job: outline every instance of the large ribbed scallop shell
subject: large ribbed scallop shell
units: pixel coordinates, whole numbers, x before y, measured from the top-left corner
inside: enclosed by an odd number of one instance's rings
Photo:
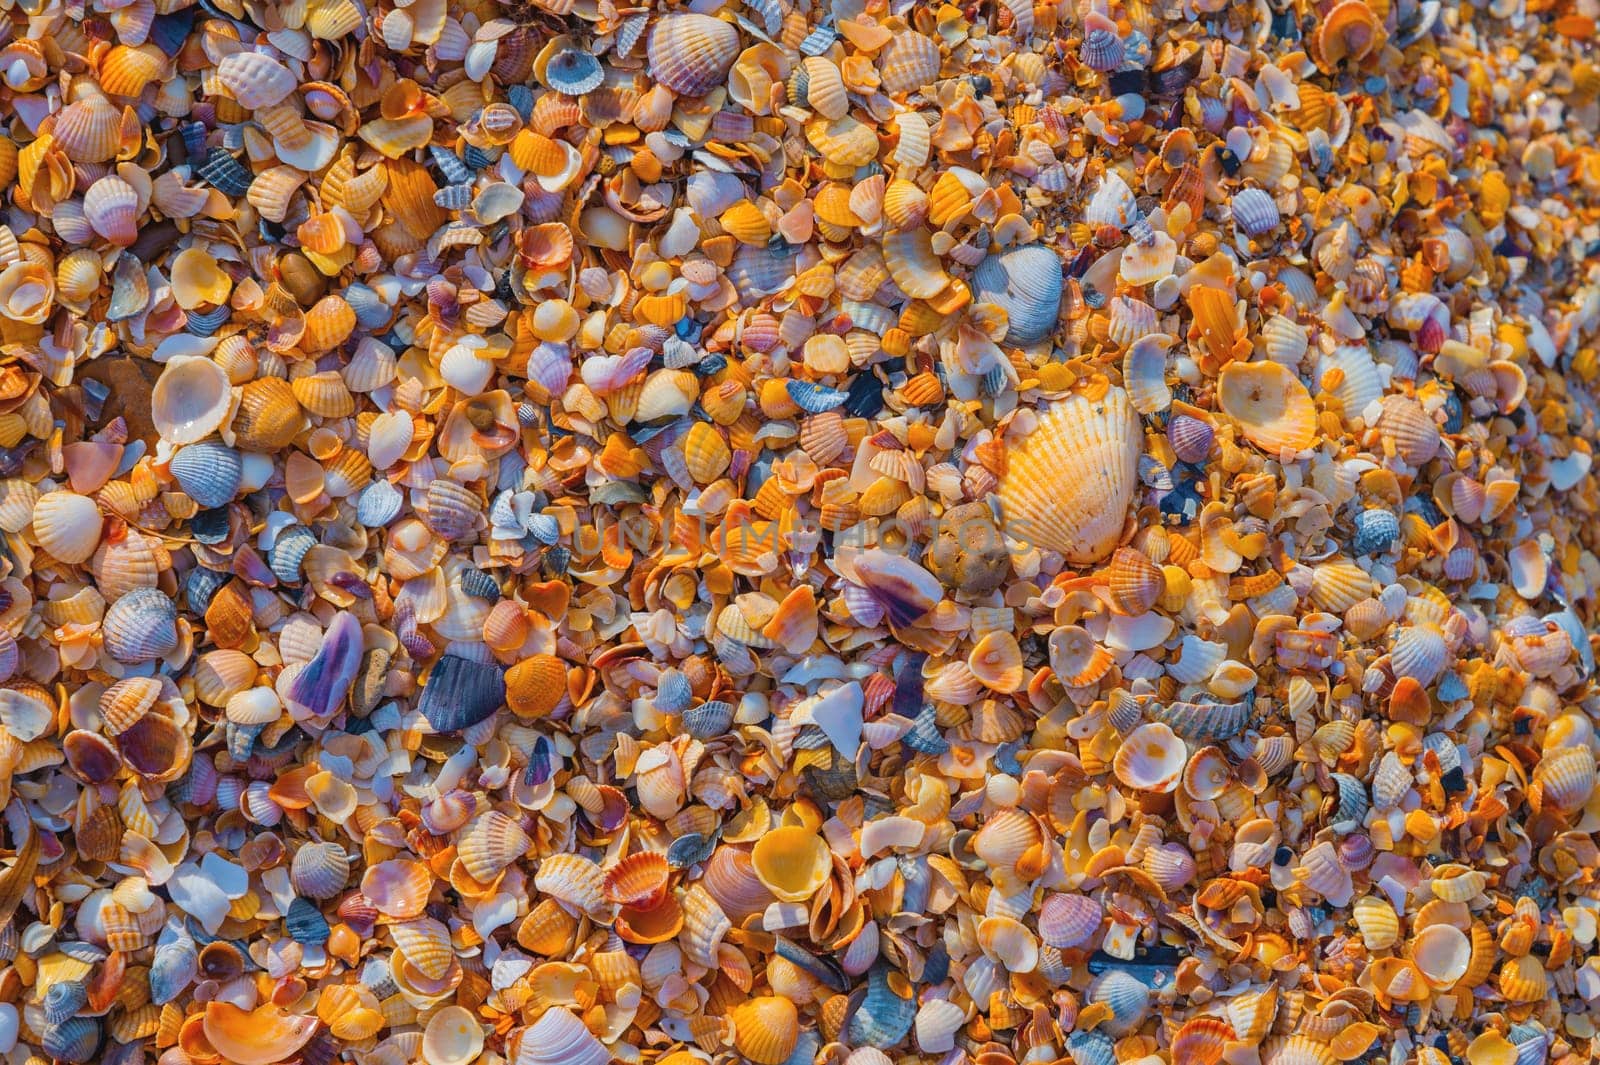
[[[1121,537],[1127,509],[1136,485],[1141,433],[1137,416],[1124,390],[1113,388],[1100,400],[1074,396],[1054,405],[1027,437],[1008,456],[1008,469],[997,490],[1008,533],[1020,539],[1061,553],[1074,565],[1096,562],[1110,554]]]
[[[652,77],[673,91],[686,96],[703,96],[722,83],[740,50],[740,35],[734,26],[708,15],[693,13],[674,13],[661,18],[652,28],[646,47]]]

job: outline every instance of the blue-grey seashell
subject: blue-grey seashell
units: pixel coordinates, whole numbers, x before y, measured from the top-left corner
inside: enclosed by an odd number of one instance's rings
[[[682,721],[684,729],[691,737],[701,740],[708,740],[724,735],[733,722],[734,710],[732,705],[724,701],[710,701],[688,709],[682,712]]]
[[[814,57],[819,56],[827,52],[839,35],[831,26],[820,26],[805,37],[799,45],[800,52],[807,57]]]
[[[869,973],[866,993],[859,1007],[851,1017],[848,1027],[849,1042],[858,1046],[892,1047],[904,1039],[911,1029],[917,1010],[915,997],[901,998],[889,983],[889,967],[877,963]]]
[[[77,1014],[88,1001],[88,987],[82,980],[62,980],[52,984],[43,1001],[43,1010],[47,1023],[54,1025],[61,1024]]]
[[[474,190],[472,184],[453,184],[439,188],[434,194],[433,198],[436,205],[445,210],[452,210],[457,211],[466,209],[473,202]]]
[[[1250,705],[1243,701],[1230,703],[1177,702],[1167,704],[1152,703],[1147,709],[1153,719],[1166,724],[1182,738],[1210,743],[1230,739],[1243,731],[1251,715]]]
[[[461,572],[459,581],[462,592],[471,597],[491,602],[497,602],[501,596],[501,589],[497,580],[491,573],[475,568],[467,568]]]
[[[292,585],[301,583],[302,577],[301,568],[303,561],[317,542],[315,534],[303,525],[293,525],[281,531],[274,542],[270,555],[270,568],[281,582]]]
[[[1139,456],[1138,470],[1140,481],[1147,487],[1160,491],[1170,491],[1175,487],[1171,472],[1165,464],[1150,454],[1144,453]]]
[[[179,128],[180,137],[191,160],[197,161],[203,159],[206,153],[206,143],[208,131],[203,123],[196,121],[182,123]]]
[[[216,592],[233,579],[230,573],[198,566],[188,574],[185,583],[185,592],[190,610],[198,614],[204,614]]]
[[[1151,992],[1146,985],[1129,973],[1119,970],[1112,970],[1094,978],[1087,991],[1087,1001],[1107,1005],[1113,1016],[1101,1026],[1111,1035],[1124,1035],[1134,1030],[1149,1015]]]
[[[535,101],[534,93],[529,86],[518,84],[510,86],[507,90],[507,101],[521,116],[526,121],[530,119]]]
[[[1358,515],[1355,522],[1356,531],[1351,543],[1351,551],[1357,555],[1376,555],[1386,553],[1399,538],[1400,526],[1396,514],[1384,509],[1367,509]]]
[[[157,1006],[175,1000],[194,980],[198,971],[198,952],[194,940],[185,934],[169,942],[158,944],[155,949],[149,972],[149,981],[151,1000]]]
[[[94,1018],[72,1017],[57,1025],[47,1026],[41,1036],[40,1047],[48,1056],[73,1065],[84,1065],[93,1060],[102,1040],[101,1023]]]
[[[529,516],[524,525],[528,532],[539,542],[546,545],[554,544],[560,539],[560,522],[555,516],[542,513],[537,513]]]
[[[604,69],[598,59],[591,53],[574,47],[563,50],[549,60],[545,67],[545,81],[554,91],[567,95],[575,96],[592,91],[604,81]]]
[[[823,1044],[820,1036],[815,1030],[805,1029],[800,1032],[794,1048],[788,1057],[779,1065],[812,1065]]]
[[[775,294],[786,286],[793,278],[795,269],[795,257],[781,250],[775,250],[765,245],[741,245],[725,274],[743,300],[752,301],[760,297]]]
[[[222,506],[232,500],[237,493],[242,479],[242,460],[237,451],[218,441],[203,441],[180,449],[170,462],[169,468],[182,490],[202,508],[209,509]]]
[[[1113,1040],[1107,1033],[1097,1030],[1077,1031],[1068,1036],[1066,1045],[1067,1055],[1074,1065],[1115,1065],[1116,1057]]]
[[[1060,314],[1063,288],[1062,262],[1055,253],[1043,245],[1033,244],[990,256],[977,266],[973,275],[976,301],[994,303],[1006,311],[1009,322],[1005,340],[1012,345],[1027,345],[1042,341],[1054,331]]]
[[[330,927],[325,917],[314,903],[304,897],[296,897],[291,903],[285,919],[285,925],[290,937],[300,944],[320,945],[326,942],[330,934]]]
[[[232,314],[232,308],[224,304],[205,312],[196,310],[186,311],[185,329],[189,334],[200,337],[211,337],[228,321]]]
[[[349,611],[341,611],[335,615],[315,656],[303,666],[290,682],[285,697],[291,705],[300,707],[309,717],[324,717],[330,715],[342,705],[359,670],[363,654],[363,636],[360,623]]]
[[[430,145],[429,150],[430,154],[445,178],[448,184],[467,184],[474,180],[475,172],[453,152],[437,145]]]
[[[403,494],[385,479],[377,479],[364,490],[357,502],[357,519],[364,527],[377,528],[387,526],[400,514],[405,502]]]
[[[479,146],[468,144],[463,153],[463,161],[474,173],[482,170],[492,165],[497,158],[497,154]]]
[[[683,712],[692,702],[692,687],[686,675],[677,669],[670,669],[663,672],[658,679],[654,707],[658,712],[666,714],[675,714]]]
[[[498,667],[447,654],[434,665],[422,693],[418,708],[437,732],[451,733],[472,727],[495,713],[505,702],[505,685],[503,673]]]
[[[375,290],[364,284],[355,283],[345,289],[343,295],[362,326],[371,331],[379,331],[386,327],[393,317],[393,310]]]
[[[224,728],[229,755],[237,762],[242,763],[250,758],[255,748],[256,741],[265,728],[265,724],[249,725],[226,722]]]
[[[170,58],[175,58],[182,49],[192,31],[196,13],[196,8],[187,8],[168,14],[159,15],[153,20],[149,33],[149,42],[155,45]]]
[[[1370,807],[1370,798],[1363,782],[1350,774],[1336,773],[1331,775],[1336,786],[1336,803],[1330,822],[1335,826],[1346,826],[1348,830],[1360,827]]]
[[[674,840],[669,846],[667,853],[668,864],[675,868],[686,868],[707,860],[715,849],[717,838],[699,833],[691,832]]]
[[[103,648],[115,661],[130,665],[153,661],[171,652],[178,644],[176,604],[164,592],[150,588],[139,588],[125,594],[110,606],[102,621]]]
[[[382,958],[371,958],[364,966],[360,975],[360,982],[378,998],[382,1000],[398,993],[398,987],[393,981],[388,964]]]
[[[929,703],[916,717],[911,728],[901,739],[901,743],[919,753],[933,755],[942,755],[950,749],[950,744],[943,735],[937,723],[933,706]]]
[[[242,163],[230,152],[224,148],[214,147],[209,151],[204,162],[196,168],[196,175],[232,199],[244,196],[253,184],[254,176],[249,168]]]
[[[786,386],[791,400],[803,410],[813,414],[818,414],[833,410],[844,404],[849,397],[848,392],[801,380],[789,380]]]

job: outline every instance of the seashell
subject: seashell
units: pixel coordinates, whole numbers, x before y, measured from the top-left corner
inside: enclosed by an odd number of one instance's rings
[[[1596,775],[1594,756],[1588,747],[1563,747],[1546,753],[1534,770],[1534,783],[1539,788],[1541,802],[1561,812],[1571,812],[1583,807],[1592,794]]]
[[[729,1011],[729,1020],[733,1027],[733,1045],[740,1055],[758,1065],[782,1065],[794,1050],[799,1038],[799,1016],[795,1004],[786,998],[777,996],[761,996],[742,1002]]]
[[[1429,624],[1404,626],[1397,634],[1390,655],[1390,666],[1396,677],[1411,678],[1425,689],[1435,681],[1448,663],[1449,653],[1443,634],[1436,626]]]
[[[1398,916],[1388,902],[1377,896],[1369,895],[1357,900],[1352,909],[1352,915],[1365,945],[1372,950],[1382,950],[1390,948],[1398,941],[1400,929]]]
[[[1268,319],[1261,328],[1261,349],[1268,359],[1291,369],[1297,368],[1309,347],[1309,337],[1304,327],[1281,314]]]
[[[1115,70],[1122,64],[1125,53],[1125,44],[1115,23],[1100,12],[1091,12],[1084,20],[1084,36],[1079,55],[1084,65],[1096,71],[1107,72]]]
[[[1125,354],[1122,365],[1124,386],[1135,409],[1141,414],[1152,414],[1167,410],[1172,405],[1173,395],[1166,381],[1168,359],[1167,352],[1176,339],[1160,334],[1151,334],[1134,341]]]
[[[1174,702],[1169,704],[1154,704],[1147,710],[1150,716],[1165,724],[1184,739],[1204,743],[1220,742],[1234,737],[1242,731],[1251,717],[1248,705],[1243,702],[1221,703],[1197,702]]]
[[[1179,412],[1171,416],[1168,422],[1167,435],[1177,459],[1192,464],[1202,463],[1208,459],[1212,451],[1215,439],[1215,431],[1209,422]]]
[[[1177,256],[1176,242],[1164,232],[1156,231],[1143,241],[1137,241],[1124,249],[1118,263],[1119,275],[1123,281],[1132,286],[1155,285],[1172,276]]]
[[[507,705],[518,715],[528,718],[540,718],[551,712],[567,694],[567,671],[564,661],[552,655],[535,655],[516,664],[506,674]]]
[[[197,443],[218,429],[227,415],[231,400],[231,386],[226,374],[218,364],[208,359],[196,357],[179,357],[170,361],[157,381],[151,396],[151,421],[164,440],[179,445]]]
[[[252,110],[271,106],[282,102],[296,90],[299,81],[290,69],[270,56],[260,52],[240,51],[226,56],[217,64],[216,75],[219,83],[231,94],[241,107]]]
[[[469,1065],[481,1054],[484,1043],[484,1032],[482,1026],[470,1011],[460,1006],[450,1005],[439,1010],[430,1017],[423,1034],[420,1049],[425,1065]]]
[[[1060,313],[1063,289],[1063,278],[1060,259],[1044,245],[1032,244],[987,257],[973,272],[974,296],[975,301],[993,303],[1005,310],[1007,317],[1006,341],[1018,345],[1029,345],[1043,340],[1054,332]]]
[[[1009,456],[1007,470],[998,492],[1007,533],[1020,540],[1060,552],[1073,564],[1091,563],[1107,556],[1118,542],[1135,485],[1140,442],[1138,419],[1125,391],[1113,388],[1098,403],[1076,395],[1054,405]]]
[[[907,32],[894,36],[878,55],[878,64],[883,91],[891,96],[914,93],[929,85],[938,77],[942,61],[938,45],[927,37],[915,32]]]
[[[1129,972],[1113,969],[1094,978],[1084,995],[1087,1002],[1105,1005],[1112,1015],[1101,1025],[1109,1034],[1122,1035],[1136,1030],[1150,1011],[1150,989]]]
[[[734,709],[731,704],[721,701],[711,701],[685,710],[682,714],[684,731],[696,739],[709,740],[726,734],[734,719]]]
[[[545,1011],[532,1025],[512,1030],[506,1044],[508,1062],[512,1065],[606,1065],[611,1054],[574,1013],[562,1006],[555,1006]]]
[[[679,12],[660,17],[652,27],[646,44],[651,77],[675,93],[693,97],[704,96],[723,82],[740,50],[740,35],[733,25],[707,15]]]
[[[603,911],[605,904],[603,892],[604,874],[595,863],[578,855],[559,854],[545,859],[540,865],[535,880],[535,888],[547,893],[573,910],[592,914]]]
[[[914,1023],[917,1045],[923,1051],[929,1053],[941,1053],[953,1049],[955,1044],[955,1034],[966,1021],[966,1010],[946,999],[931,999],[924,1002],[918,1011]]]
[[[1233,361],[1223,369],[1218,386],[1218,399],[1223,412],[1236,423],[1247,440],[1270,453],[1297,452],[1313,446],[1318,438],[1315,406],[1309,392],[1289,370],[1275,362],[1242,363]]]
[[[1419,468],[1434,458],[1441,444],[1441,438],[1437,424],[1426,414],[1415,400],[1402,396],[1392,395],[1382,398],[1382,409],[1375,426],[1385,437],[1394,441],[1396,451],[1409,465]]]
[[[826,845],[818,836],[798,826],[787,826],[768,833],[758,840],[750,856],[751,868],[763,886],[782,902],[801,902],[809,900],[826,882],[832,871],[831,857]]]
[[[103,1038],[99,1020],[87,1017],[72,1017],[58,1024],[46,1026],[40,1041],[40,1048],[51,1058],[77,1065],[83,1065],[94,1060]]]
[[[220,507],[231,501],[238,492],[243,476],[243,465],[237,452],[216,441],[204,441],[181,448],[169,464],[169,469],[183,491],[204,508]]]
[[[304,426],[303,414],[289,383],[279,378],[259,378],[244,385],[240,392],[238,408],[231,426],[237,445],[244,450],[271,453],[285,449]],[[209,430],[179,442],[193,443],[208,434]]]
[[[1378,17],[1371,8],[1357,0],[1343,0],[1325,13],[1310,41],[1312,58],[1323,72],[1331,72],[1344,63],[1359,64],[1381,47],[1387,36]]]
[[[499,668],[447,653],[433,665],[417,707],[436,731],[443,733],[457,732],[469,728],[490,717],[506,700],[506,679]]]
[[[64,107],[56,114],[53,132],[55,144],[75,163],[103,163],[116,157],[121,142],[122,112],[102,95],[90,95]]]
[[[80,564],[88,561],[100,544],[103,520],[99,508],[92,499],[69,491],[55,491],[41,496],[34,505],[32,519],[33,534],[40,547],[55,559],[68,564]]]
[[[243,1065],[266,1065],[289,1058],[309,1042],[319,1026],[317,1017],[290,1015],[270,1003],[250,1012],[224,1001],[213,1001],[206,1004],[203,1023],[206,1042],[228,1060]]]
[[[1039,908],[1038,925],[1039,937],[1046,945],[1064,950],[1079,948],[1088,944],[1101,928],[1103,916],[1102,906],[1096,899],[1081,895],[1055,893],[1047,896]]]
[[[1178,787],[1188,758],[1183,742],[1167,724],[1151,723],[1139,727],[1123,739],[1113,762],[1116,778],[1130,788],[1161,793],[1171,792]]]
[[[1120,230],[1126,230],[1139,216],[1134,193],[1125,180],[1115,170],[1107,170],[1084,209],[1083,219],[1086,224],[1092,227],[1108,226]]]
[[[101,624],[101,630],[105,651],[116,661],[127,664],[136,664],[153,661],[170,653],[179,645],[176,604],[164,593],[158,590],[141,588],[128,592],[109,607]]]
[[[397,919],[408,919],[422,914],[435,883],[435,877],[425,864],[403,859],[391,859],[368,866],[361,879],[360,893],[380,914]]]
[[[1471,942],[1465,933],[1448,924],[1433,924],[1419,932],[1411,945],[1412,961],[1430,985],[1438,989],[1446,989],[1453,985],[1466,974],[1472,951]]]
[[[84,194],[83,205],[84,217],[96,234],[118,247],[128,247],[138,238],[138,221],[141,204],[139,192],[129,183],[117,175],[109,175],[94,182]]]
[[[298,893],[312,899],[327,899],[336,897],[343,889],[348,879],[351,867],[350,858],[341,846],[331,842],[304,844],[295,851],[290,870],[291,881]]]
[[[561,49],[544,64],[543,71],[543,80],[551,88],[558,92],[573,96],[590,92],[600,86],[604,79],[604,69],[594,56],[577,48],[567,47]]]
[[[1382,396],[1384,387],[1370,352],[1365,345],[1341,345],[1320,360],[1319,371],[1326,381],[1330,371],[1335,372],[1339,382],[1330,392],[1339,399],[1344,417],[1349,420],[1362,416],[1362,412]]]
[[[1038,962],[1038,944],[1032,932],[1020,922],[1010,917],[994,916],[981,921],[977,935],[978,945],[985,955],[1013,973],[1024,973],[1033,971]]]
[[[1269,193],[1259,188],[1245,188],[1234,194],[1231,204],[1231,212],[1235,226],[1248,236],[1261,236],[1271,232],[1279,226],[1281,220],[1278,206]]]
[[[1189,759],[1182,776],[1183,789],[1190,797],[1202,801],[1211,801],[1222,795],[1233,783],[1233,770],[1222,751],[1215,747],[1206,747],[1194,753]]]

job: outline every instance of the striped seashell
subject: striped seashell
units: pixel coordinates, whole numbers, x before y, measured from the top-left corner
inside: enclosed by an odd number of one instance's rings
[[[296,891],[307,898],[323,900],[336,897],[343,891],[351,870],[351,859],[342,846],[331,842],[302,844],[295,852],[290,869],[290,879]]]
[[[878,63],[883,90],[892,96],[916,92],[931,84],[939,75],[942,60],[938,44],[918,32],[905,32],[894,36],[879,54]]]
[[[1126,348],[1141,338],[1159,331],[1159,315],[1151,305],[1134,297],[1124,295],[1113,297],[1108,307],[1108,325],[1107,338],[1119,348]]]
[[[647,53],[651,76],[672,91],[687,96],[703,96],[722,83],[740,50],[740,35],[733,25],[707,15],[680,12],[669,14],[657,20],[651,29],[647,44]]]
[[[592,861],[575,854],[558,854],[542,860],[535,877],[535,887],[574,911],[595,915],[605,911],[604,885],[604,872]]]
[[[1280,225],[1281,218],[1277,204],[1269,193],[1260,188],[1245,188],[1234,194],[1231,204],[1231,212],[1235,226],[1243,233],[1250,236],[1259,236],[1269,233]]]

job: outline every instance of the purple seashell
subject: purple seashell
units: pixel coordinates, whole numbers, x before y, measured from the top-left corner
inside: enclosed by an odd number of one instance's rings
[[[1079,947],[1087,943],[1100,927],[1103,915],[1100,903],[1094,899],[1083,895],[1053,894],[1045,899],[1039,912],[1038,927],[1041,942],[1061,950]]]
[[[20,664],[20,652],[14,637],[8,632],[0,629],[0,682],[8,680],[14,675]]]
[[[437,650],[429,640],[418,632],[414,604],[407,596],[401,596],[394,604],[394,621],[397,637],[410,656],[418,662],[424,662],[433,657]]]
[[[1169,421],[1167,433],[1174,452],[1180,461],[1192,464],[1203,462],[1209,457],[1214,443],[1215,431],[1209,423],[1185,414],[1179,413],[1173,415]]]
[[[1347,871],[1354,872],[1366,869],[1375,858],[1375,847],[1370,838],[1363,834],[1350,834],[1341,839],[1338,846],[1338,861]]]
[[[335,617],[317,654],[291,680],[284,695],[286,703],[306,716],[321,718],[329,716],[342,705],[359,670],[363,652],[363,637],[360,622],[349,611],[341,611]]]

